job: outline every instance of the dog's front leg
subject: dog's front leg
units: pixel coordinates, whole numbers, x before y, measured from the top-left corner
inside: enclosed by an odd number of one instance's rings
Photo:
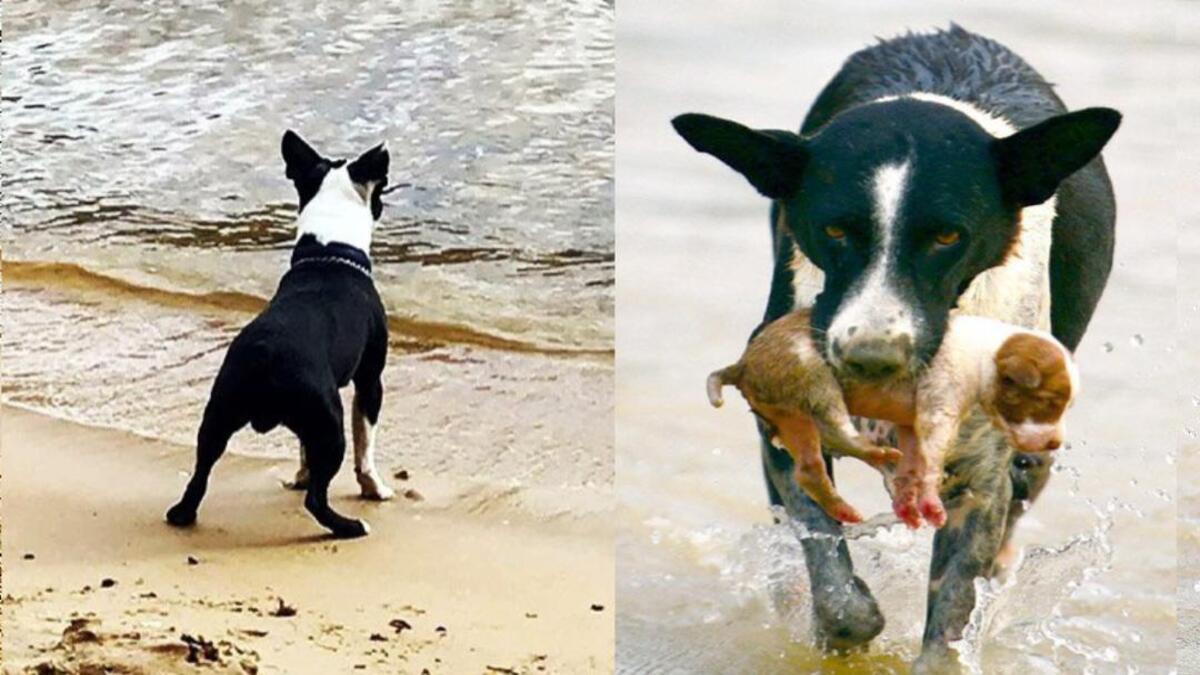
[[[387,485],[380,476],[376,468],[374,457],[376,430],[381,403],[382,385],[360,387],[356,385],[352,410],[352,430],[356,478],[360,486],[362,496],[367,499],[388,500],[394,496],[394,490]]]
[[[774,446],[760,422],[764,471],[771,503],[782,506],[793,521],[805,530],[800,539],[804,552],[814,610],[814,629],[818,642],[826,649],[843,650],[865,645],[882,631],[885,621],[867,585],[855,573],[841,526],[808,497],[795,481],[792,459],[787,452]]]
[[[955,673],[961,671],[957,655],[948,644],[961,638],[976,602],[975,580],[992,576],[995,559],[1002,546],[1007,516],[1012,494],[1012,485],[1007,469],[1013,453],[1002,434],[996,431],[983,415],[975,414],[965,423],[959,442],[948,461],[941,495],[948,511],[947,523],[935,535],[929,585],[926,623],[921,654],[913,668],[914,673]]]

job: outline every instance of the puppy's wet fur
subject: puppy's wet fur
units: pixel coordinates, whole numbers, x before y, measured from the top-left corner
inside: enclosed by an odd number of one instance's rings
[[[342,464],[346,449],[340,388],[355,384],[352,415],[356,471],[364,496],[383,500],[392,494],[373,465],[373,441],[383,396],[381,377],[387,355],[388,331],[385,311],[371,276],[369,252],[371,231],[382,210],[378,194],[387,185],[388,151],[380,144],[352,162],[324,158],[290,130],[281,143],[287,173],[299,196],[298,237],[291,262],[267,308],[235,337],[214,382],[198,433],[196,467],[179,502],[167,512],[168,523],[180,527],[194,524],[213,466],[224,452],[231,436],[246,425],[263,434],[282,424],[300,439],[302,465],[294,487],[306,490],[305,507],[321,525],[340,538],[364,536],[370,530],[364,521],[345,517],[330,508],[328,486]]]

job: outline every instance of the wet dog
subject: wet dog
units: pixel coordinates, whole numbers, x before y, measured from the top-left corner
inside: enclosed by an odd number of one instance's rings
[[[1071,351],[1079,344],[1101,296],[1113,261],[1115,206],[1110,181],[1098,154],[1120,124],[1119,112],[1101,107],[1069,112],[1048,82],[1015,53],[996,42],[953,25],[947,30],[888,39],[853,54],[818,96],[799,131],[757,130],[709,115],[685,114],[672,121],[676,130],[694,149],[715,156],[772,201],[773,278],[764,319],[767,323],[797,308],[812,308],[812,336],[841,380],[883,383],[911,380],[937,352],[953,309],[1050,332]],[[925,633],[916,672],[945,666],[974,606],[975,578],[989,576],[1009,528],[1014,484],[1009,471],[1047,471],[1050,462],[1015,464],[1016,450],[981,412],[968,419],[948,455],[942,495],[949,521],[935,536]],[[866,584],[856,576],[840,527],[795,484],[791,456],[775,447],[762,428],[762,454],[769,498],[801,524],[818,640],[832,649],[865,645],[883,630],[884,619]]]
[[[381,378],[388,347],[387,317],[371,276],[370,243],[373,229],[382,212],[381,193],[386,186],[390,154],[382,143],[353,160],[326,159],[290,130],[283,135],[282,150],[287,175],[299,194],[298,236],[290,264],[267,308],[241,331],[231,343],[215,381],[199,428],[195,469],[180,501],[167,512],[168,523],[177,526],[193,525],[213,467],[225,450],[231,436],[248,424],[260,434],[282,425],[298,436],[301,446],[301,468],[292,487],[306,490],[305,508],[336,537],[349,538],[368,534],[368,523],[337,514],[328,503],[328,486],[343,462],[345,451],[343,411],[339,390],[353,382],[352,430],[357,478],[364,498],[388,500],[394,492],[382,481],[374,465],[374,442],[383,393]]]
[[[822,444],[833,454],[855,457],[877,467],[899,460],[892,479],[894,512],[909,526],[918,527],[922,517],[937,528],[945,523],[945,512],[939,494],[945,455],[972,407],[978,403],[1017,448],[1029,453],[1058,449],[1063,439],[1063,416],[1079,391],[1078,376],[1071,354],[1051,335],[984,318],[960,315],[952,318],[939,350],[912,389],[855,383],[844,390],[811,341],[809,311],[797,310],[771,323],[752,339],[739,362],[710,374],[706,388],[713,407],[722,405],[721,387],[732,384],[741,392],[755,414],[774,432],[773,440],[792,455],[797,480],[806,493],[830,515],[841,522],[862,522],[862,515],[836,493],[821,452]],[[883,419],[914,430],[916,444],[901,453],[875,445],[858,432],[850,415]]]

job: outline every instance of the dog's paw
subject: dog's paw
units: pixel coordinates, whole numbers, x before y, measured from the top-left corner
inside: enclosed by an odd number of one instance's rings
[[[185,527],[193,525],[196,521],[197,513],[195,509],[190,508],[183,504],[177,504],[168,510],[166,517],[166,521],[170,524],[177,527]]]
[[[357,477],[361,492],[360,493],[363,499],[378,501],[387,501],[392,499],[395,495],[395,491],[376,476],[362,474]]]
[[[367,522],[362,520],[349,519],[345,519],[345,521],[330,529],[333,536],[342,539],[347,539],[363,537],[370,533],[370,528]]]
[[[307,468],[300,468],[292,481],[283,481],[283,485],[286,489],[298,491],[308,490],[310,479],[310,474]]]

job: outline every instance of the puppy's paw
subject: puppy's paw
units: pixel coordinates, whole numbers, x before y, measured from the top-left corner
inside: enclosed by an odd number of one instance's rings
[[[177,527],[187,527],[192,525],[196,522],[197,516],[196,510],[181,503],[170,508],[166,515],[166,521],[170,524]]]
[[[904,457],[899,449],[887,446],[876,445],[870,447],[868,458],[868,463],[875,468],[882,468],[896,464]]]
[[[947,514],[943,504],[936,491],[931,494],[923,495],[918,502],[918,506],[920,513],[928,523],[936,528],[940,528],[945,525],[947,518]]]

